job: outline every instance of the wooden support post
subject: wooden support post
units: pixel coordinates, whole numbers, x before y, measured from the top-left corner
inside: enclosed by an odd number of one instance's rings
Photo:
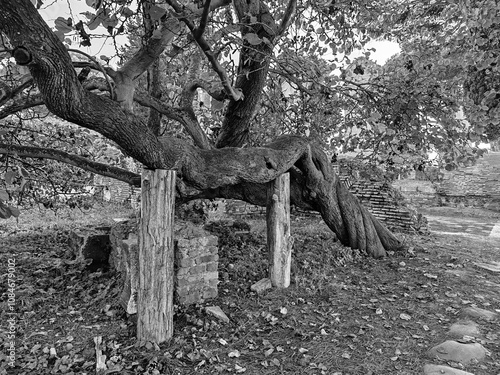
[[[173,328],[174,256],[174,243],[173,238],[174,218],[175,184],[176,172],[171,170],[150,170],[144,169],[142,175],[141,208],[141,215],[139,231],[139,277],[137,329],[137,337],[139,342],[151,342],[159,344],[168,340],[173,337]]]
[[[270,264],[269,277],[273,286],[279,288],[287,288],[290,284],[291,256],[293,244],[293,238],[290,234],[290,202],[289,179],[289,173],[285,173],[273,181],[268,183],[266,212],[267,218],[267,244]]]

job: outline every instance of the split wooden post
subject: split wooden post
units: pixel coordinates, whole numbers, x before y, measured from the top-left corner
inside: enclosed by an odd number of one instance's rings
[[[279,288],[287,288],[290,284],[291,256],[293,244],[293,238],[290,234],[290,201],[289,178],[289,173],[284,173],[275,180],[268,183],[267,192],[267,204],[266,208],[267,230],[267,245],[270,265],[269,272],[269,277],[273,286]]]
[[[139,232],[139,276],[137,328],[137,337],[139,342],[151,342],[159,344],[168,340],[173,337],[173,321],[174,307],[173,303],[174,283],[174,240],[173,236],[174,220],[175,186],[176,172],[172,170],[150,170],[144,169],[142,175],[141,200],[141,214]]]

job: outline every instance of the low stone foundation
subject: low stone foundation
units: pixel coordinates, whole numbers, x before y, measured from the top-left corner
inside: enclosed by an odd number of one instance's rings
[[[184,305],[202,302],[217,297],[218,271],[218,238],[210,234],[199,227],[187,222],[181,222],[177,220],[174,233],[175,249],[174,278],[176,303]],[[137,294],[139,282],[138,263],[138,247],[137,224],[136,220],[129,220],[118,223],[111,228],[110,237],[111,245],[110,266],[121,274],[123,282],[123,289],[120,299],[122,305],[129,314],[135,314],[137,310]]]
[[[218,273],[218,238],[191,224],[184,224],[180,228],[176,228],[175,235],[175,271],[175,291],[178,304],[184,305],[203,302],[203,301],[217,297]]]
[[[71,232],[69,238],[69,247],[72,251],[76,259],[87,260],[92,260],[92,266],[97,267],[107,265],[111,249],[109,237],[110,227],[85,227]]]
[[[360,201],[375,217],[383,222],[389,229],[407,232],[415,232],[428,233],[427,219],[417,212],[417,210],[407,205],[405,198],[395,189],[389,183],[376,181],[357,181],[352,184],[350,190]]]

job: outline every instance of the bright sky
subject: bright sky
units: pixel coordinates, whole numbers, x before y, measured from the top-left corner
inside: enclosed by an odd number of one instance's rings
[[[71,17],[74,25],[81,20],[84,24],[88,21],[87,17],[82,14],[84,12],[95,12],[95,10],[87,5],[86,1],[78,0],[69,0],[67,1],[58,1],[52,2],[47,5],[42,6],[39,12],[50,27],[53,28],[55,20],[59,17],[62,17],[66,19]],[[89,47],[83,47],[79,45],[79,38],[74,39],[71,48],[78,49],[92,56],[99,58],[100,55],[107,55],[111,56],[115,54],[112,38],[108,37],[109,38],[102,37],[104,38],[96,39],[92,38],[91,41],[92,45]],[[106,29],[102,27],[101,26],[91,32],[105,35],[109,35]],[[125,43],[127,39],[126,36],[118,37],[119,43]]]
[[[380,65],[384,65],[388,59],[402,51],[397,43],[389,41],[370,41],[366,46],[366,48],[375,48],[376,50],[375,52],[371,52],[370,59],[375,61]],[[358,55],[356,52],[353,57]],[[362,55],[362,52],[359,52],[359,55]]]

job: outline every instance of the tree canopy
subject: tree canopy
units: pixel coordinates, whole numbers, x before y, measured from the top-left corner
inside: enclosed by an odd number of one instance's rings
[[[113,1],[86,0],[90,11],[56,19],[52,30],[36,11],[46,5],[42,0],[4,0],[0,12],[0,31],[2,35],[2,80],[0,84],[0,118],[2,122],[0,151],[7,163],[12,157],[51,158],[138,185],[138,175],[106,160],[97,160],[81,147],[88,132],[99,134],[147,168],[176,169],[180,177],[177,186],[180,201],[203,197],[228,197],[265,205],[265,184],[285,172],[291,172],[291,201],[298,206],[319,211],[342,242],[377,256],[401,247],[399,241],[365,210],[346,190],[332,172],[327,152],[367,149],[372,159],[387,166],[422,164],[429,151],[440,151],[447,165],[470,161],[478,155],[475,143],[498,134],[496,45],[497,9],[494,1],[427,1],[421,2],[383,1],[305,1],[224,0],[181,2],[175,0]],[[31,126],[11,127],[13,115],[19,120],[27,113],[40,112],[43,105],[50,113],[77,126],[59,133],[59,139],[74,139],[76,144],[43,143],[30,138]],[[399,41],[402,52],[382,67],[368,60],[371,51],[363,46],[376,37]],[[79,46],[88,46],[104,36],[116,46],[114,55],[90,56],[78,50]],[[46,120],[44,130],[57,134],[57,125]],[[351,58],[352,51],[365,48],[363,57]],[[128,36],[126,45],[120,44],[123,34]],[[111,61],[119,61],[117,68],[106,64]]]

